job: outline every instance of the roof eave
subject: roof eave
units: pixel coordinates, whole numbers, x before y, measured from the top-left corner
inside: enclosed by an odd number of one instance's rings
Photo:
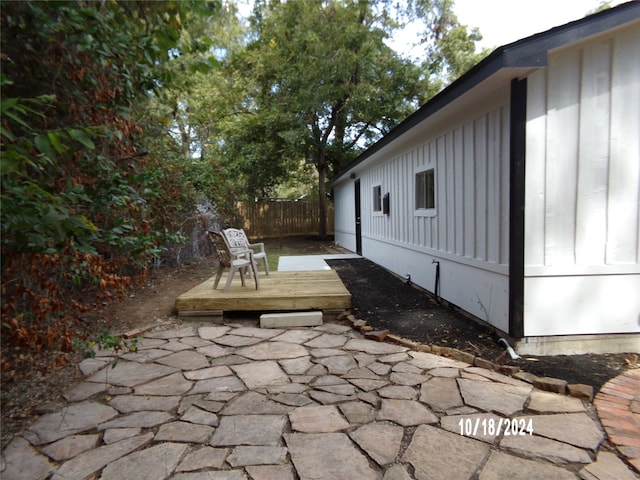
[[[391,131],[361,154],[328,184],[330,188],[347,179],[355,168],[383,148],[414,127],[502,69],[522,67],[539,68],[547,65],[548,53],[552,49],[576,42],[610,29],[615,28],[640,18],[640,1],[632,1],[619,6],[551,29],[497,48],[492,53],[439,93],[408,117]]]

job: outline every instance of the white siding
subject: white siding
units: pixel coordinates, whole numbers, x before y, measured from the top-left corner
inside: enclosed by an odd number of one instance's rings
[[[640,29],[637,20],[627,26],[548,53],[548,66],[512,74],[517,77],[527,76],[524,327],[525,336],[572,335],[640,332],[640,107]],[[358,172],[362,194],[362,243],[364,256],[401,276],[409,273],[416,284],[434,292],[434,259],[441,264],[440,296],[504,331],[508,331],[509,215],[509,75],[508,71],[493,91],[484,83],[473,89],[492,93],[482,100],[472,90],[452,103],[372,155]],[[352,180],[336,188],[336,204],[341,217],[336,219],[336,238],[354,239]],[[436,189],[436,211],[415,212],[414,174],[435,167]],[[390,215],[372,212],[372,185],[382,185],[382,194],[390,193]]]
[[[508,330],[508,273],[509,207],[509,107],[505,104],[490,109],[470,120],[464,120],[450,130],[432,136],[426,130],[422,143],[407,146],[405,150],[363,172],[361,176],[363,255],[401,276],[410,272],[413,282],[434,292],[434,259],[441,263],[441,297],[504,330]],[[415,173],[435,167],[436,189],[435,216],[415,213]],[[374,214],[371,193],[374,185],[382,185],[382,194],[390,193],[390,215]],[[336,204],[344,208],[344,203],[336,197]],[[336,218],[336,232],[340,226]]]
[[[614,265],[637,266],[640,255],[639,231],[640,159],[640,29],[630,28],[612,37],[604,38],[550,55],[548,70],[535,73],[529,78],[528,93],[527,153],[526,240],[525,263],[528,275],[601,272],[616,272]]]
[[[525,242],[525,335],[561,335],[640,331],[640,265],[639,221],[640,177],[640,29],[636,25],[550,54],[548,68],[531,75],[528,82]]]
[[[639,158],[640,144],[640,27],[628,30],[616,39],[616,54],[611,61],[611,108],[615,115],[611,116],[611,137],[610,142],[609,181],[607,213],[608,222],[607,227],[606,264],[636,263],[640,262],[640,180],[640,162]]]
[[[505,105],[411,149],[363,174],[361,178],[362,192],[362,219],[363,237],[422,248],[475,260],[477,264],[508,265],[508,211],[509,179],[508,155],[509,109]],[[423,216],[415,213],[414,175],[419,171],[436,167],[436,216]],[[372,192],[374,185],[382,185],[382,194],[390,193],[391,207],[390,215],[373,215]]]

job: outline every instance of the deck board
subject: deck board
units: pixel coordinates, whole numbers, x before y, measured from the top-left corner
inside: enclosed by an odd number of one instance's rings
[[[260,289],[256,290],[253,278],[246,278],[246,286],[242,287],[239,275],[235,276],[231,286],[227,292],[222,291],[226,281],[226,272],[222,277],[217,289],[213,289],[214,276],[179,296],[176,301],[177,312],[236,311],[292,311],[342,309],[351,308],[351,295],[334,270],[322,270],[320,271],[283,271],[271,272],[269,276],[260,275]]]

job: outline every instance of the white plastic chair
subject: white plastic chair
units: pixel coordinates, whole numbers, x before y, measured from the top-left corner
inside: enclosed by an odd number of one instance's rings
[[[213,288],[216,289],[222,276],[224,269],[229,268],[228,276],[224,291],[225,292],[229,289],[234,275],[238,271],[240,274],[242,287],[246,285],[244,275],[247,268],[251,268],[254,274],[256,289],[259,290],[259,280],[255,263],[252,251],[248,249],[243,250],[235,249],[235,252],[231,252],[224,238],[220,233],[209,231],[208,236],[214,247],[218,258],[218,268]]]
[[[247,236],[243,229],[227,228],[222,232],[226,242],[233,254],[235,250],[241,251],[249,249],[253,252],[253,258],[256,262],[262,260],[264,263],[265,273],[268,277],[269,273],[269,269],[267,255],[264,247],[264,243],[260,242],[256,243],[249,243]]]

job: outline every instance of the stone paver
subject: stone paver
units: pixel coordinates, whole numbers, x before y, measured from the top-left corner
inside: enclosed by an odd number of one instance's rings
[[[292,430],[297,432],[314,433],[322,433],[337,432],[349,428],[349,424],[340,413],[337,407],[333,406],[308,406],[298,408],[289,414]]]
[[[206,446],[191,451],[181,462],[175,470],[179,472],[192,471],[196,471],[204,469],[222,469],[223,466],[226,459],[229,454],[229,449],[217,448]]]
[[[289,379],[287,375],[275,361],[257,361],[251,363],[236,365],[231,367],[249,389],[264,387],[271,385],[280,385],[288,383]]]
[[[604,437],[603,432],[596,422],[585,413],[571,413],[567,414],[556,414],[521,417],[527,425],[530,419],[535,434],[582,448],[588,449],[596,451]]]
[[[532,386],[516,386],[503,383],[476,381],[465,379],[458,379],[457,381],[465,404],[486,411],[494,412],[508,417],[517,412],[522,411],[532,389]]]
[[[167,412],[151,411],[142,411],[140,412],[134,412],[117,418],[99,425],[97,429],[102,430],[117,428],[124,428],[135,427],[148,428],[158,426],[174,419],[173,415]]]
[[[128,438],[140,435],[142,430],[142,427],[128,427],[124,428],[105,429],[102,440],[105,445],[108,445],[119,441]]]
[[[577,463],[586,464],[591,463],[591,458],[589,454],[586,450],[569,445],[565,443],[549,439],[535,435],[509,435],[503,437],[500,446],[512,452],[524,457],[546,459],[554,463]]]
[[[640,375],[631,371],[609,382],[596,397],[595,403],[602,425],[590,405],[578,399],[534,388],[532,384],[459,361],[364,338],[346,326],[328,323],[317,327],[289,329],[261,329],[246,321],[241,325],[192,325],[142,334],[138,352],[126,353],[113,367],[111,352],[97,352],[97,358],[85,360],[78,366],[86,379],[66,389],[64,407],[51,406],[21,434],[9,441],[0,462],[2,480],[51,479],[55,480],[148,478],[174,480],[353,480],[386,480],[546,478],[596,480],[638,478],[631,468],[640,462]],[[504,433],[506,426],[531,425],[530,431]],[[602,447],[605,434],[618,451]]]
[[[186,442],[190,443],[203,444],[210,438],[215,428],[204,425],[195,425],[187,422],[178,421],[161,425],[154,439],[156,441]]]
[[[129,480],[133,478],[146,478],[158,480],[163,480],[169,478],[188,447],[184,444],[165,442],[137,452],[132,453],[109,464],[104,470],[101,478],[105,480]]]
[[[133,451],[147,444],[152,440],[153,434],[148,432],[147,434],[122,440],[118,442],[85,452],[62,464],[57,470],[51,480],[76,480],[80,478],[88,478],[98,472],[106,466]]]
[[[181,372],[177,372],[177,373],[163,377],[135,387],[135,395],[167,395],[172,396],[177,394],[180,395],[185,393],[191,389],[193,385],[193,381],[186,380]]]
[[[424,424],[432,424],[438,422],[439,418],[424,405],[416,401],[391,399],[383,399],[378,414],[378,420],[389,420],[394,422],[403,426],[414,426]]]
[[[351,438],[372,458],[381,466],[394,462],[398,454],[404,434],[404,429],[398,425],[379,423],[369,423],[357,429],[350,434]]]
[[[176,395],[164,396],[142,395],[119,395],[110,400],[109,404],[121,413],[129,413],[137,411],[146,411],[150,410],[167,411],[171,411],[177,407],[182,397]]]
[[[403,457],[403,461],[410,463],[415,468],[415,476],[416,480],[439,479],[469,479],[480,466],[489,452],[490,447],[485,443],[471,439],[430,426],[420,425],[414,434],[412,440]]]
[[[253,360],[264,360],[285,359],[289,359],[308,356],[309,354],[307,349],[299,345],[285,342],[272,341],[262,343],[253,347],[248,347],[242,348],[237,351],[237,354]]]
[[[66,437],[49,445],[41,451],[43,453],[55,461],[63,461],[74,457],[84,452],[92,449],[98,446],[99,436],[98,434],[92,434],[88,435],[74,435]]]
[[[166,356],[162,357],[157,360],[157,363],[178,368],[182,370],[196,370],[208,367],[209,365],[205,355],[191,351],[182,351]]]
[[[515,480],[547,479],[562,480],[577,480],[577,476],[567,470],[555,466],[517,457],[500,452],[493,452],[489,460],[483,469],[478,480],[500,480],[504,479]]]
[[[286,421],[286,417],[275,415],[238,415],[236,416],[228,416],[222,417],[219,427],[216,430],[211,441],[211,445],[216,446],[259,445],[279,446],[281,437]]]
[[[197,381],[193,387],[188,393],[192,395],[200,393],[227,392],[241,392],[246,390],[246,386],[238,377],[231,375],[228,376],[218,377]]]
[[[16,437],[9,444],[3,452],[3,464],[2,479],[43,479],[56,469],[55,465],[49,462],[49,459],[37,452],[24,438]]]
[[[292,410],[291,406],[277,401],[270,400],[267,396],[253,391],[249,391],[234,397],[221,412],[225,415],[246,415],[269,414],[285,414]]]
[[[355,446],[344,433],[307,434],[296,433],[294,434],[286,434],[285,438],[291,458],[301,480],[378,480],[378,474],[369,464],[367,459]]]
[[[292,466],[288,465],[263,465],[259,466],[249,466],[245,468],[253,480],[294,480],[294,475]]]
[[[459,391],[457,381],[453,378],[435,377],[421,384],[420,393],[420,401],[428,405],[434,410],[440,412],[445,412],[450,409],[462,406],[464,403]]]
[[[84,382],[73,387],[67,390],[64,394],[64,398],[69,402],[76,402],[80,401],[85,400],[97,393],[106,390],[105,384],[88,382]]]
[[[608,452],[600,452],[597,457],[597,461],[583,468],[580,473],[585,480],[632,480],[640,478],[631,471],[615,454]]]
[[[285,464],[287,457],[287,449],[283,447],[271,446],[241,446],[235,448],[227,460],[233,467],[256,465],[270,465]]]
[[[171,367],[154,363],[152,364],[139,363],[135,361],[129,361],[127,362],[119,362],[115,368],[103,368],[86,379],[91,382],[131,387],[145,383],[150,380],[165,376],[179,371],[175,367]]]
[[[99,424],[116,416],[119,413],[111,407],[92,401],[87,401],[80,403],[72,404],[63,408],[60,412],[50,413],[39,418],[28,430],[26,435],[32,444],[36,445],[40,445],[58,440],[74,434],[94,428]]]
[[[530,411],[538,413],[562,413],[585,412],[585,407],[581,400],[574,397],[558,395],[556,395],[550,392],[534,390],[531,395],[528,407]]]

